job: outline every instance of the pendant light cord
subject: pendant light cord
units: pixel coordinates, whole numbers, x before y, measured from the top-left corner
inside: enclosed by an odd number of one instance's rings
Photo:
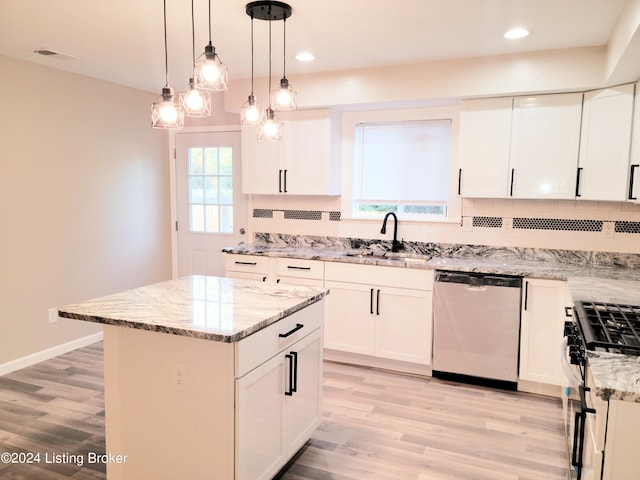
[[[212,29],[211,10],[211,0],[209,0],[208,5],[209,25],[209,45],[212,45]]]
[[[253,12],[251,15],[251,94],[253,97],[254,93],[254,21]]]
[[[167,88],[169,83],[168,80],[168,64],[167,41],[167,25],[166,4],[166,0],[163,0],[164,25],[164,36],[165,58],[165,85]]]
[[[193,71],[194,81],[195,79],[195,46],[195,33],[194,12],[194,0],[191,0],[191,7],[192,39],[192,55]]]
[[[286,15],[283,21],[284,34],[283,37],[284,44],[283,47],[283,78],[287,79],[286,78]]]
[[[271,17],[269,14],[269,76],[268,83],[269,105],[269,109],[271,109],[271,74],[272,66],[271,62],[272,58],[272,43],[271,26],[272,24]]]

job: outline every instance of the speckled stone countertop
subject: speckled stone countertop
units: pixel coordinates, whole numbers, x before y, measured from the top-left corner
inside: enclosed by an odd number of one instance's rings
[[[243,280],[205,276],[190,276],[142,287],[80,303],[58,308],[59,317],[134,328],[224,342],[235,342],[323,298],[329,291],[319,287],[273,284]]]
[[[314,237],[314,245],[253,244],[236,246],[223,249],[229,253],[273,256],[332,261],[370,265],[382,265],[399,267],[487,273],[567,281],[573,301],[588,301],[640,305],[640,270],[637,266],[635,257],[622,259],[628,263],[627,268],[616,266],[616,254],[598,254],[595,261],[592,254],[582,256],[581,252],[559,251],[521,252],[511,248],[466,246],[460,245],[445,247],[447,256],[438,256],[439,250],[426,252],[418,248],[393,254],[377,246],[352,249],[334,241],[319,242]],[[597,389],[597,394],[606,399],[640,402],[640,357],[602,353],[590,353],[589,362]]]

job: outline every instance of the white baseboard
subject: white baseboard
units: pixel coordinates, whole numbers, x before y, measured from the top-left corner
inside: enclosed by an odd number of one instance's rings
[[[94,334],[40,351],[5,363],[0,365],[0,376],[35,364],[57,356],[100,341],[103,339],[103,333],[99,332]]]

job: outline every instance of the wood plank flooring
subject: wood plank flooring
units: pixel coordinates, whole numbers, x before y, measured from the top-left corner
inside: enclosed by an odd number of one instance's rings
[[[544,397],[460,384],[436,379],[427,379],[334,363],[325,362],[323,422],[312,438],[277,477],[283,480],[451,480],[522,480],[565,479],[566,454],[560,401]],[[32,465],[0,463],[0,480],[54,480],[63,479],[94,480],[106,478],[104,464],[87,464],[88,452],[104,453],[104,409],[102,359],[102,344],[98,343],[4,376],[0,378],[0,452],[41,453],[41,463]],[[67,454],[64,463],[44,463],[44,455]]]

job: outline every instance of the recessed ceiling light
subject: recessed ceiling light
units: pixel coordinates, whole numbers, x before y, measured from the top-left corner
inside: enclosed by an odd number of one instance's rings
[[[295,58],[300,61],[304,62],[308,62],[312,61],[316,58],[315,57],[312,53],[308,52],[302,52],[298,54],[297,54]]]
[[[529,31],[526,29],[521,27],[517,27],[509,30],[504,34],[504,38],[511,39],[516,39],[523,38],[529,35]]]

